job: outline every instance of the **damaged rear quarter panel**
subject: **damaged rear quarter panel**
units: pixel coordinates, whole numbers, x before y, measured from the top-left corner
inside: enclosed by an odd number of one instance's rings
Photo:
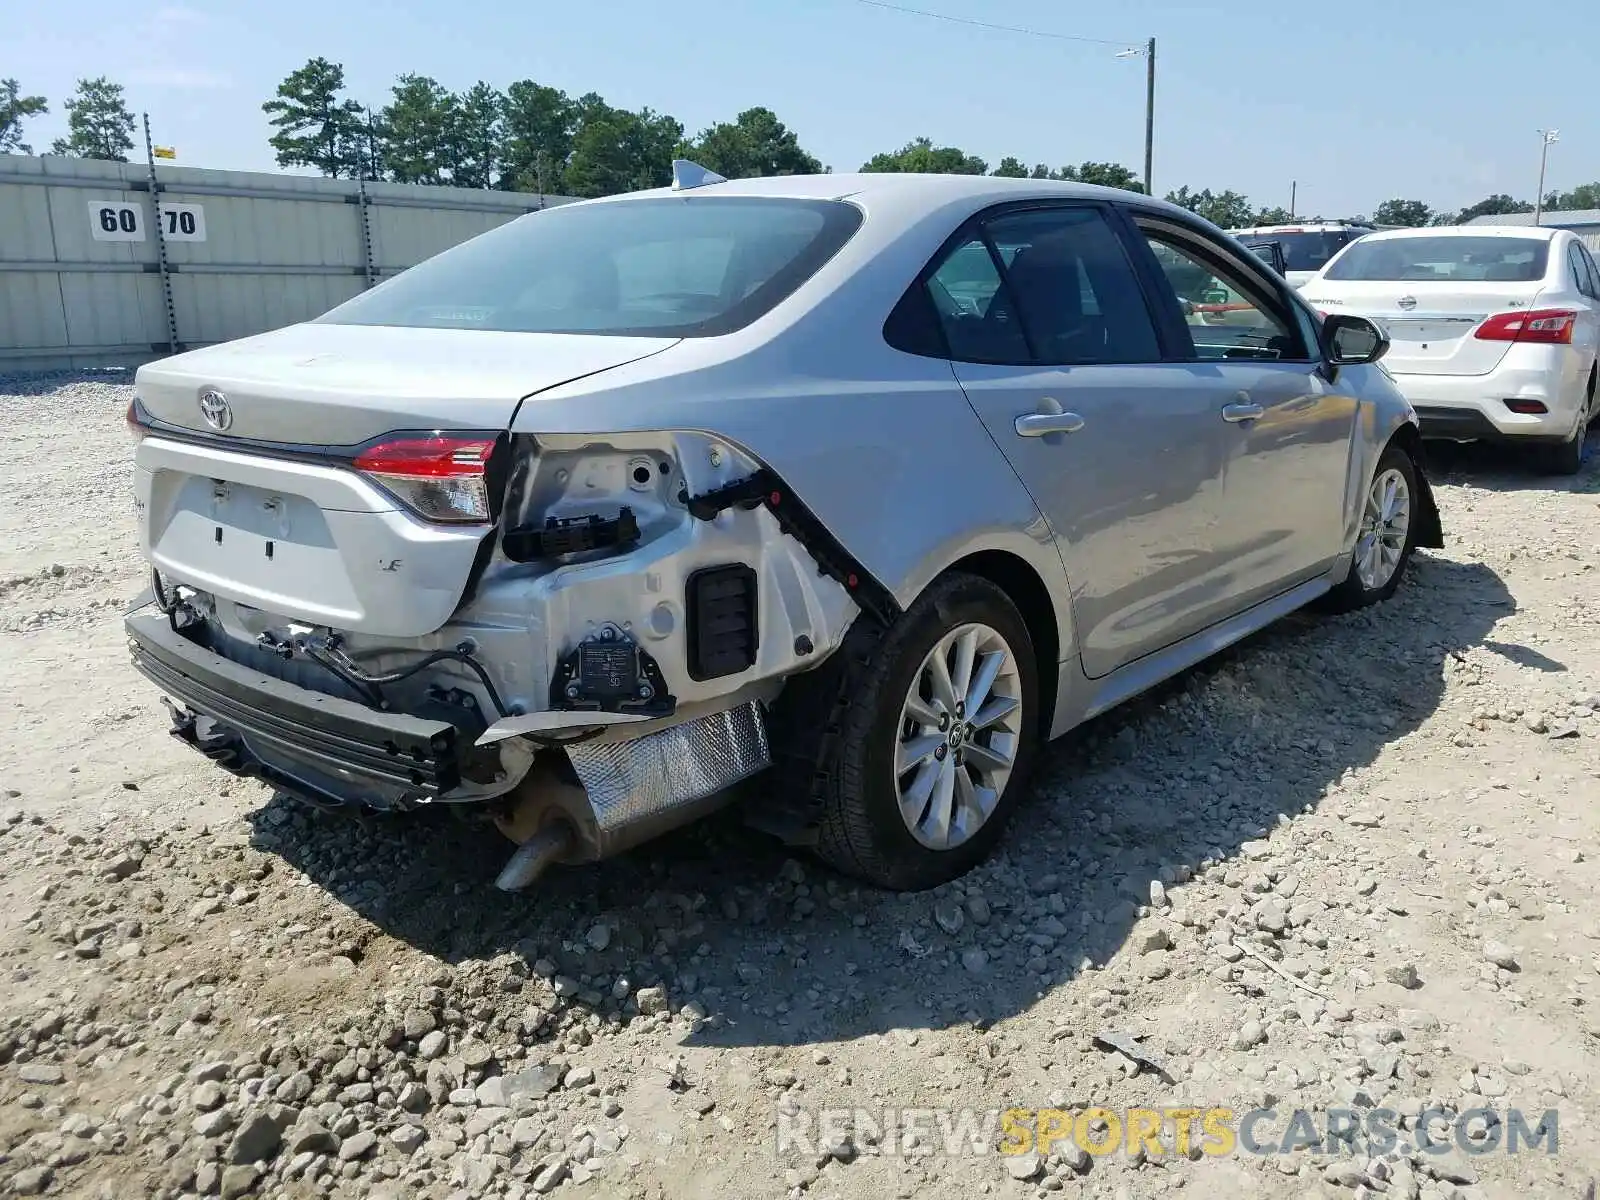
[[[941,572],[960,558],[982,551],[1007,551],[1032,566],[1056,601],[1057,643],[1062,661],[1074,653],[1063,565],[1037,508],[970,407],[946,362],[902,354],[881,341],[879,320],[868,317],[843,330],[826,320],[788,330],[781,342],[762,342],[750,334],[682,343],[649,361],[528,398],[512,424],[518,433],[613,440],[617,433],[672,429],[702,430],[743,449],[775,472],[862,565],[906,607]]]

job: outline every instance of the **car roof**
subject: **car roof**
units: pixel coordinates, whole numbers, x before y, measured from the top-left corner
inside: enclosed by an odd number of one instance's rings
[[[1397,240],[1421,236],[1434,237],[1495,237],[1555,239],[1565,230],[1547,227],[1516,226],[1470,225],[1460,226],[1417,227],[1376,232],[1362,239],[1363,242]]]
[[[1350,229],[1364,229],[1372,226],[1346,222],[1298,222],[1286,224],[1247,227],[1228,230],[1232,235],[1261,235],[1275,233],[1317,232],[1332,232]]]
[[[1010,201],[1038,199],[1085,199],[1131,203],[1192,218],[1193,214],[1167,202],[1128,190],[1074,182],[977,175],[861,172],[832,174],[775,176],[738,179],[686,189],[659,188],[615,195],[583,203],[602,203],[647,197],[688,196],[755,196],[806,199],[855,200],[869,203],[878,199],[900,202],[919,198],[932,205],[967,200],[974,209]]]

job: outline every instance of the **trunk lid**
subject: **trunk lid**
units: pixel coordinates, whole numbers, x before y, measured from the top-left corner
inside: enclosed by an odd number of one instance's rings
[[[393,431],[424,429],[505,430],[523,396],[646,357],[672,346],[678,339],[307,323],[179,355],[144,366],[137,372],[136,390],[147,412],[159,422],[214,436],[219,432],[202,414],[199,397],[208,390],[223,394],[231,417],[224,438],[297,445],[350,446]]]
[[[1383,364],[1394,373],[1460,376],[1483,375],[1497,368],[1513,343],[1502,340],[1480,340],[1472,335],[1487,317],[1497,313],[1535,309],[1542,286],[1539,282],[1465,281],[1434,283],[1415,281],[1340,281],[1320,278],[1301,290],[1310,304],[1324,311],[1353,314],[1377,319],[1388,331],[1392,344]]]
[[[462,430],[497,432],[507,428],[523,396],[655,354],[678,339],[370,327],[308,324],[185,354],[140,368],[135,389],[152,426],[135,451],[136,512],[145,556],[171,581],[185,583],[272,617],[396,639],[421,639],[447,622],[459,603],[490,524],[442,524],[423,519],[372,478],[347,465],[350,448],[386,434]],[[215,393],[225,396],[229,418],[221,430],[206,420],[200,398]],[[205,440],[161,436],[163,425],[208,436]],[[283,453],[287,448],[338,450],[326,460],[312,453]]]

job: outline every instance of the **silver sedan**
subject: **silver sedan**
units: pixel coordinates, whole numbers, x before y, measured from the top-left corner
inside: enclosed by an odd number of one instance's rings
[[[155,571],[152,606],[128,618],[137,664],[173,698],[175,731],[222,764],[315,800],[402,809],[428,804],[485,805],[519,845],[500,882],[525,887],[549,862],[598,859],[699,815],[755,774],[749,813],[849,873],[894,888],[923,888],[958,876],[990,851],[1019,802],[1040,745],[1306,604],[1351,610],[1391,596],[1415,547],[1442,544],[1414,413],[1379,363],[1389,343],[1381,327],[1357,316],[1318,316],[1267,264],[1193,214],[1138,194],[1049,181],[883,174],[722,181],[681,163],[675,188],[549,209],[473,239],[308,323],[143,368],[135,406],[140,532]]]

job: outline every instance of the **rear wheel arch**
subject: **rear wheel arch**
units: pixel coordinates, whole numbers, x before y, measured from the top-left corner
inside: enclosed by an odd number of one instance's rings
[[[1405,451],[1411,460],[1416,472],[1419,494],[1418,524],[1415,541],[1417,546],[1433,549],[1441,548],[1443,544],[1442,523],[1427,475],[1424,444],[1418,425],[1406,420],[1398,426],[1384,447],[1385,452],[1390,446],[1396,446]],[[1374,461],[1374,471],[1384,455],[1381,451]]]
[[[837,800],[841,788],[854,791],[848,766],[859,748],[854,737],[865,710],[875,700],[877,679],[895,658],[919,611],[929,608],[941,621],[959,623],[963,601],[975,585],[985,586],[1014,608],[1029,642],[1036,683],[1033,702],[1040,713],[1027,740],[1035,747],[1049,738],[1058,683],[1061,646],[1072,631],[1059,604],[1040,569],[1010,550],[988,548],[970,553],[944,566],[905,604],[902,613],[888,624],[865,612],[848,629],[843,642],[820,666],[789,678],[768,713],[776,785],[749,813],[750,822],[792,844],[820,847],[838,866],[838,842],[825,831],[830,798]]]
[[[1059,631],[1062,623],[1049,589],[1034,568],[1023,559],[1005,550],[984,550],[967,556],[953,563],[941,575],[964,573],[985,579],[1005,592],[1025,620],[1035,652],[1039,675],[1040,739],[1048,739],[1054,715],[1061,654]]]

